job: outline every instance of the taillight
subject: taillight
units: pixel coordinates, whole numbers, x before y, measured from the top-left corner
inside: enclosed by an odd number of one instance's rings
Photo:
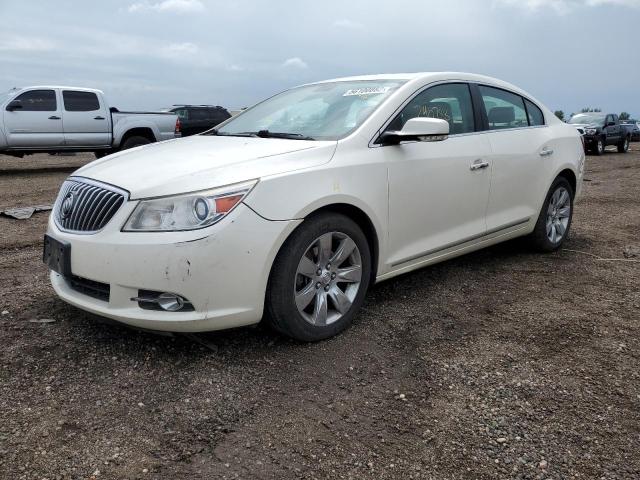
[[[175,131],[173,131],[177,134],[181,132],[181,123],[179,117],[178,119],[177,117],[175,127]]]

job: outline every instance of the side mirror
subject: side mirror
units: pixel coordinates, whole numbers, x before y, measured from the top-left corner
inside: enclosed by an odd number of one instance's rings
[[[403,141],[423,141],[427,142],[442,141],[447,140],[449,133],[449,123],[443,119],[421,117],[417,117],[408,120],[400,131],[386,131],[381,134],[380,139],[383,144],[391,145],[398,144]]]
[[[20,100],[13,100],[7,105],[6,110],[8,111],[12,111],[23,108],[22,104]]]

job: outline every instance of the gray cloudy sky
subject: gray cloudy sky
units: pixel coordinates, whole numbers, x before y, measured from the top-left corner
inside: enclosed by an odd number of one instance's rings
[[[588,105],[615,112],[626,110],[640,117],[640,0],[395,0],[388,2],[349,0],[136,0],[88,1],[0,0],[0,91],[16,86],[40,84],[62,84],[100,88],[110,96],[111,103],[122,108],[157,108],[176,103],[212,103],[234,108],[251,104],[271,94],[307,81],[364,73],[453,70],[487,74],[513,82],[553,108],[569,113]]]

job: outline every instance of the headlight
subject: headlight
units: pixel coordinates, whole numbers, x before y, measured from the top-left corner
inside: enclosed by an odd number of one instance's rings
[[[587,135],[595,135],[597,133],[597,129],[591,128],[588,128],[584,130]]]
[[[180,231],[201,229],[213,225],[219,221],[235,208],[250,191],[258,180],[254,180],[215,189],[168,197],[145,200],[140,201],[125,224],[123,231]]]

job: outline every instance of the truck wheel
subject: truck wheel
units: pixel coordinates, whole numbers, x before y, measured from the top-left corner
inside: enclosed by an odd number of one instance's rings
[[[593,147],[593,152],[594,154],[599,156],[605,153],[605,141],[603,138],[599,138],[594,148]]]
[[[101,150],[93,152],[96,158],[97,159],[98,159],[102,158],[110,153],[109,151],[105,150]]]
[[[621,153],[627,153],[627,152],[629,149],[629,137],[625,137],[625,138],[622,142],[618,144],[618,152]]]
[[[124,141],[120,146],[120,150],[124,150],[152,143],[148,138],[140,136],[131,136]]]

